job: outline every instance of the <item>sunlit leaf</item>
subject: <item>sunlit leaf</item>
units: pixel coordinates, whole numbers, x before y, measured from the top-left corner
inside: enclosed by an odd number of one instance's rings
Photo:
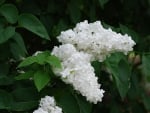
[[[35,71],[34,78],[33,77],[35,85],[38,90],[39,91],[40,91],[47,85],[50,80],[50,77],[48,73],[43,71],[37,71],[36,73]]]
[[[47,58],[46,62],[50,64],[52,66],[56,67],[57,68],[61,68],[61,63],[59,59],[55,56],[51,56],[47,57]]]

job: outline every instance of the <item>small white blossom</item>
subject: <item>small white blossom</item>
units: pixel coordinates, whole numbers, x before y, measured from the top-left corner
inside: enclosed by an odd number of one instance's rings
[[[54,98],[55,97],[46,96],[43,98],[41,98],[40,105],[40,107],[44,109],[45,110],[49,109],[47,108],[51,106],[53,107],[57,105],[56,104]]]
[[[32,113],[62,113],[62,109],[60,107],[56,106],[56,103],[54,97],[46,96],[43,98],[41,98],[40,105],[39,104],[40,107],[36,110]]]

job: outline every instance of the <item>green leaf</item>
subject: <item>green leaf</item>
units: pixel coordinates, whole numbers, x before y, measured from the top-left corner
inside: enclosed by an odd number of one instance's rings
[[[92,67],[93,65],[96,76],[99,76],[100,74],[101,65],[100,62],[96,61],[95,61],[93,62],[92,63]]]
[[[106,64],[109,69],[111,72],[113,76],[115,82],[117,86],[118,92],[119,90],[120,95],[122,98],[122,99],[126,96],[127,92],[129,89],[130,85],[130,81],[131,71],[130,67],[128,63],[124,57],[118,54],[115,54],[113,55],[107,59]]]
[[[130,87],[130,82],[131,70],[129,65],[125,60],[121,60],[118,65],[118,73],[115,74],[114,72],[114,76],[115,75],[119,74],[118,75],[116,78],[118,89],[121,96],[123,99],[125,97]]]
[[[80,95],[75,95],[77,101],[80,111],[80,113],[91,113],[92,109],[92,104],[85,100],[87,99],[84,98]]]
[[[4,43],[5,42],[12,37],[15,33],[15,27],[8,26],[8,27],[4,29],[0,29],[0,44]]]
[[[46,60],[46,62],[50,64],[52,66],[57,68],[61,68],[61,63],[59,59],[55,56],[51,55],[52,56],[48,56]]]
[[[140,97],[142,90],[141,92],[141,87],[139,83],[139,82],[138,78],[139,80],[138,76],[139,78],[138,73],[137,71],[133,73],[132,72],[131,81],[131,86],[128,92],[128,97],[130,100],[134,100]],[[139,74],[140,74],[140,73],[139,72]]]
[[[76,98],[69,92],[71,91],[65,91],[63,92],[62,93],[62,94],[58,101],[57,102],[59,106],[63,109],[64,113],[81,113],[79,107],[78,102],[77,104]]]
[[[25,47],[24,42],[20,34],[19,33],[15,33],[15,35],[11,38],[13,39],[10,44],[10,46],[11,52],[16,60],[20,60],[23,56],[24,58],[27,53],[27,51]]]
[[[15,77],[16,80],[19,80],[28,79],[34,76],[34,71],[28,71],[26,72],[21,74]]]
[[[46,60],[49,55],[50,57],[50,52],[48,51],[44,51],[40,53],[39,52],[36,56],[35,54],[36,60],[37,63],[42,65],[46,63]]]
[[[142,69],[145,75],[149,76],[150,78],[150,55],[143,55],[142,58]]]
[[[69,89],[71,87],[67,88],[69,87],[65,88],[67,87],[64,88],[60,87],[58,88],[53,88],[55,89],[51,90],[53,95],[54,95],[57,103],[62,109],[64,113],[91,113],[92,109],[92,104],[87,101],[86,102],[86,98],[82,96],[77,94],[73,91]]]
[[[42,38],[49,40],[50,40],[49,36],[45,28],[42,23],[38,20],[38,18],[31,14],[21,14],[19,17],[18,22],[19,26],[24,28],[34,33]]]
[[[8,22],[12,24],[16,23],[18,19],[18,11],[16,7],[12,4],[5,4],[0,7],[0,11],[1,15],[5,17]]]
[[[110,1],[108,0],[99,0],[100,5],[103,9],[105,5],[106,4]]]
[[[47,62],[47,58],[50,57],[50,52],[48,51],[44,51],[42,52],[36,53],[32,56],[28,57],[21,62],[18,67],[25,67],[30,65],[34,63],[39,63],[37,64],[43,65]],[[57,64],[57,61],[53,61],[51,62],[55,62],[53,64],[56,62]],[[53,58],[52,60],[55,60],[56,58],[55,59]]]
[[[35,56],[32,56],[28,57],[21,62],[18,67],[19,67],[19,68],[28,66],[36,62],[36,57]]]
[[[18,45],[20,49],[21,50],[25,53],[27,53],[27,51],[25,46],[24,41],[22,37],[19,33],[16,32],[14,36],[12,38]]]
[[[34,77],[34,81],[35,85],[38,90],[39,91],[40,91],[47,85],[50,80],[50,77],[48,73],[44,71],[37,71],[36,73],[35,71]]]

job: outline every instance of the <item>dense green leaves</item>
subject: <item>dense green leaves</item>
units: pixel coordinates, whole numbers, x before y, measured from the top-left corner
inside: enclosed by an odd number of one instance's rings
[[[15,27],[7,26],[9,27],[7,27],[4,29],[0,29],[0,44],[5,42],[9,39],[12,38],[12,37],[15,33]]]
[[[1,6],[0,9],[0,14],[5,17],[8,22],[12,24],[16,23],[18,18],[18,11],[16,7],[17,6],[15,6],[11,4],[5,4]]]
[[[50,64],[49,65],[54,67],[57,68],[61,68],[61,64],[58,58],[52,55],[50,55],[50,52],[46,51],[44,52],[38,52],[34,54],[34,55],[27,58],[20,63],[18,67],[25,67],[30,66],[30,65],[35,63],[39,65],[43,65],[44,68],[36,68],[35,71],[28,71],[19,75],[20,76],[15,77],[17,81],[18,80],[21,80],[26,79],[33,78],[35,85],[37,88],[39,92],[42,89],[49,83],[50,79],[51,69],[50,70],[48,65],[46,68],[46,64]],[[48,69],[48,70],[46,69],[47,67]]]
[[[38,18],[31,14],[21,14],[19,17],[18,22],[19,26],[24,28],[34,33],[42,38],[49,40],[50,40],[49,36],[45,28],[41,22],[37,19]]]
[[[90,1],[84,0],[47,0],[43,1],[37,0],[0,0],[0,113],[33,113],[33,109],[37,109],[40,99],[46,95],[55,96],[58,106],[62,107],[63,113],[138,113],[146,113],[150,111],[150,90],[149,86],[150,78],[150,56],[149,54],[150,48],[149,44],[150,40],[150,31],[149,27],[150,23],[149,14],[149,8],[150,4],[149,0],[142,0],[137,2],[137,0],[119,0],[115,1],[107,0],[94,0]],[[133,56],[126,56],[116,53],[106,59],[106,61],[99,63],[98,61],[92,62],[98,81],[101,85],[101,88],[105,90],[104,97],[101,102],[95,105],[86,101],[86,98],[80,95],[78,91],[73,91],[72,87],[65,83],[57,76],[52,72],[52,68],[61,68],[61,63],[58,58],[50,54],[53,47],[60,44],[56,38],[60,33],[60,32],[74,27],[76,23],[85,20],[92,22],[98,20],[100,20],[106,28],[110,28],[119,33],[130,35],[136,43],[134,47]],[[34,54],[32,57],[33,53],[39,50],[44,52]],[[38,38],[46,39],[45,41]],[[123,99],[119,98],[119,94]],[[50,38],[51,36],[51,42],[49,42]],[[48,51],[42,51],[44,50],[50,50]],[[20,62],[20,65],[17,67]]]

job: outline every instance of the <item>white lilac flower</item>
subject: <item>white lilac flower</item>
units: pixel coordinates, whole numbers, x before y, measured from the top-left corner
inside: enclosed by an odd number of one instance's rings
[[[70,57],[70,55],[71,55],[76,52],[76,50],[72,44],[64,44],[66,45],[62,45],[58,48],[59,47],[55,46],[51,54],[56,56],[60,58],[60,60],[64,60]]]
[[[62,60],[62,68],[61,70],[57,70],[57,73],[62,79],[65,83],[70,84],[74,87],[74,89],[80,92],[81,94],[82,95],[86,97],[88,101],[92,102],[96,104],[98,101],[102,101],[102,99],[104,91],[101,88],[100,90],[100,85],[98,82],[98,78],[95,76],[94,69],[91,65],[90,63],[91,59],[91,55],[83,52],[77,52],[74,46],[70,44],[70,47],[73,49],[67,50],[66,49],[62,51],[63,48],[67,48],[65,46],[69,47],[68,46],[68,44],[65,44],[58,47],[57,46],[57,51],[55,46],[54,50],[53,48],[52,54],[53,54],[58,57]],[[71,52],[68,58],[65,57],[64,59],[64,57],[66,53],[68,57],[68,52],[65,51],[69,51]],[[69,50],[74,50],[74,52],[72,52]]]
[[[70,29],[66,31],[61,32],[60,36],[56,37],[62,44],[62,45],[58,47],[54,47],[52,54],[56,56],[61,60],[62,64],[62,69],[54,69],[55,73],[60,76],[65,83],[71,84],[74,88],[75,90],[79,91],[82,95],[86,97],[88,101],[95,103],[102,100],[103,95],[104,91],[103,89],[100,89],[100,84],[98,84],[98,78],[95,76],[94,69],[91,65],[90,61],[91,62],[95,60],[100,60],[98,61],[103,62],[106,58],[108,56],[112,53],[115,52],[122,52],[125,54],[129,53],[128,52],[133,50],[133,45],[134,47],[135,43],[131,38],[131,37],[126,34],[124,35],[115,32],[110,29],[105,29],[102,25],[100,21],[97,21],[93,23],[89,23],[86,21],[78,23],[74,29]]]
[[[54,98],[55,97],[46,96],[43,98],[41,98],[40,104],[39,104],[41,108],[42,108],[47,111],[47,110],[51,105],[52,107],[56,106],[56,104]]]
[[[60,107],[56,106],[56,103],[54,97],[46,96],[43,98],[41,98],[40,105],[39,104],[40,107],[36,110],[32,113],[62,113],[62,109]]]
[[[42,108],[39,108],[32,113],[48,113],[48,112],[43,110]]]
[[[135,43],[131,38],[131,37],[126,34],[124,35],[115,32],[110,29],[105,29],[102,25],[100,21],[97,21],[93,23],[89,23],[86,21],[85,21],[83,22],[78,23],[74,29],[70,29],[66,31],[61,32],[60,36],[57,37],[60,43],[61,41],[63,45],[64,44],[73,44],[76,48],[79,51],[83,51],[92,55],[93,56],[93,60],[99,60],[100,62],[104,61],[107,56],[114,52],[122,52],[126,55],[128,51],[132,51],[135,44]]]

